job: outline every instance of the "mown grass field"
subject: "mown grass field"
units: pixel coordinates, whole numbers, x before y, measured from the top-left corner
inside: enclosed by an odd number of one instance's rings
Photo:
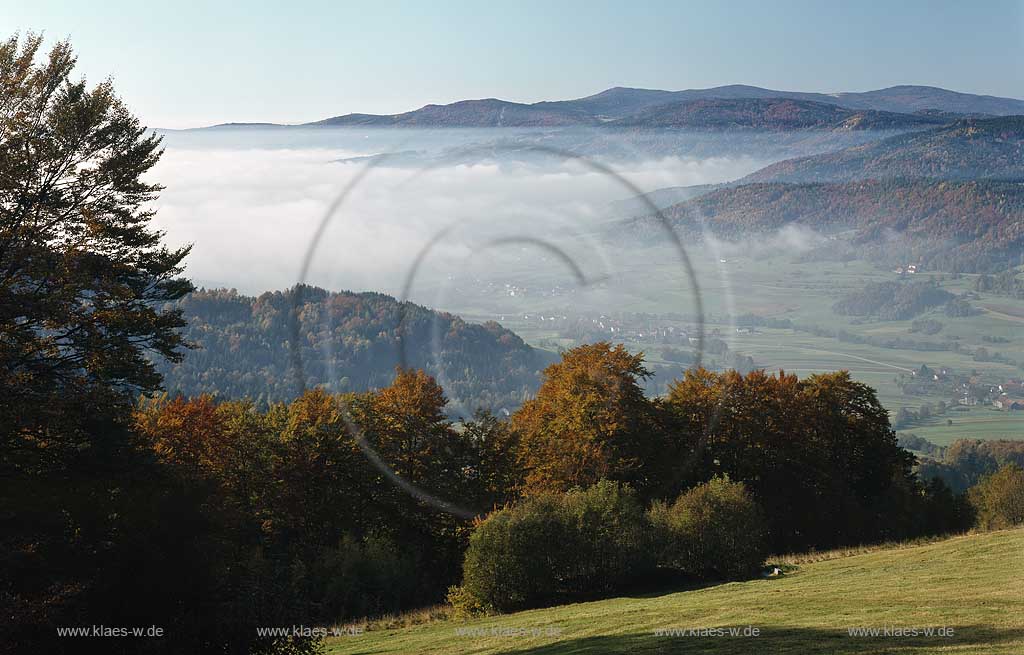
[[[446,620],[398,630],[373,630],[327,642],[329,654],[407,654],[605,655],[626,653],[809,654],[851,655],[860,654],[916,655],[945,654],[1019,655],[1024,652],[1024,528],[1015,530],[956,537],[924,545],[890,549],[805,564],[783,577],[717,585],[693,590],[581,603],[468,621]],[[919,630],[918,636],[849,636],[852,628]],[[711,629],[726,628],[724,636],[666,636],[657,632],[672,629]],[[758,628],[759,636],[728,636],[728,628]],[[938,636],[938,628],[952,629],[952,636]],[[935,629],[931,637],[923,634],[924,629]]]

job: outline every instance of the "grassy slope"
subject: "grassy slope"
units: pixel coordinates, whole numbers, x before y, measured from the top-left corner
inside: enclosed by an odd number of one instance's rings
[[[927,545],[881,551],[807,564],[782,578],[725,584],[676,593],[575,604],[465,622],[442,621],[400,630],[381,630],[330,641],[329,653],[429,653],[584,654],[697,652],[701,653],[860,654],[865,653],[912,654],[949,653],[1024,654],[1024,529],[952,538]],[[849,637],[847,627],[890,627],[914,628],[952,626],[954,637]],[[656,629],[749,626],[760,627],[760,637],[666,637],[654,635]],[[454,631],[460,627],[555,630],[560,636],[459,636]]]

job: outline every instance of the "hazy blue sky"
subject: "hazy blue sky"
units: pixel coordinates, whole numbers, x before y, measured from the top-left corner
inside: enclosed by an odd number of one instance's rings
[[[51,39],[70,36],[79,54],[80,69],[92,80],[112,75],[122,95],[150,126],[181,127],[228,121],[302,122],[355,111],[389,113],[466,98],[497,97],[519,101],[581,97],[614,85],[677,89],[744,83],[775,88],[826,92],[865,90],[904,83],[933,85],[971,92],[1024,98],[1024,0],[977,2],[840,2],[763,0],[755,2],[600,2],[518,1],[511,3],[459,2],[291,2],[252,0],[234,3],[49,0],[0,0],[0,24],[8,31],[42,30]]]

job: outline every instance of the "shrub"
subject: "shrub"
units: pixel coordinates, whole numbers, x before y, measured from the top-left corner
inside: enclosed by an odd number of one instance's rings
[[[604,480],[586,490],[572,490],[561,499],[566,517],[570,522],[569,527],[574,539],[575,552],[571,553],[572,573],[565,581],[569,593],[598,593],[620,588],[655,566],[649,553],[650,531],[644,511],[634,491],[629,486]]]
[[[1007,464],[994,473],[985,477],[975,486],[968,491],[968,497],[977,517],[977,526],[986,530],[1006,528],[1024,523],[1024,469],[1014,464]]]
[[[956,495],[941,477],[933,477],[922,484],[922,508],[920,514],[920,533],[926,535],[936,535],[962,532],[970,528],[974,523],[974,513],[964,494]]]
[[[762,512],[743,483],[717,477],[710,481],[693,488],[683,494],[671,505],[659,502],[652,506],[648,514],[656,536],[658,563],[702,579],[731,579],[749,576],[760,568],[767,554],[765,520]]]
[[[564,571],[567,563],[564,551],[571,540],[567,522],[563,516],[560,498],[555,495],[544,495],[529,499],[517,506],[498,510],[479,523],[471,536],[464,560],[463,585],[465,592],[487,610],[506,611],[540,604],[548,592],[554,591],[559,573]]]
[[[322,549],[312,564],[305,596],[309,598],[311,606],[309,615],[319,621],[328,622],[346,618],[373,616],[397,612],[409,604],[415,593],[415,563],[412,558],[400,552],[390,539],[376,535],[370,535],[361,541],[346,536],[334,547]]]
[[[921,332],[927,335],[932,335],[940,333],[944,327],[942,323],[934,319],[928,318],[922,318],[912,321],[910,328],[911,333]]]
[[[449,587],[446,599],[454,611],[453,616],[457,618],[469,618],[479,615],[488,613],[490,607],[483,604],[481,600],[470,592],[465,585],[454,585]]]
[[[629,487],[612,482],[602,481],[587,490],[574,490],[561,495],[549,494],[528,498],[516,506],[498,510],[479,523],[471,536],[463,567],[463,585],[450,593],[449,598],[460,611],[508,611],[537,606],[564,598],[599,592],[608,592],[620,587],[634,575],[654,564],[647,555],[645,517],[636,495]]]

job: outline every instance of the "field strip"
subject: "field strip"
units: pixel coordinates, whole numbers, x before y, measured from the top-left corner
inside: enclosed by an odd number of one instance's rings
[[[792,345],[786,347],[791,349],[814,353],[828,354],[850,358],[874,364],[907,372],[913,372],[914,369],[898,366],[893,364],[870,359],[868,358],[838,351],[818,349]]]
[[[999,318],[1013,322],[1024,323],[1024,317],[1016,316],[1009,314],[990,309],[986,307],[981,307],[985,312],[997,318]]]

